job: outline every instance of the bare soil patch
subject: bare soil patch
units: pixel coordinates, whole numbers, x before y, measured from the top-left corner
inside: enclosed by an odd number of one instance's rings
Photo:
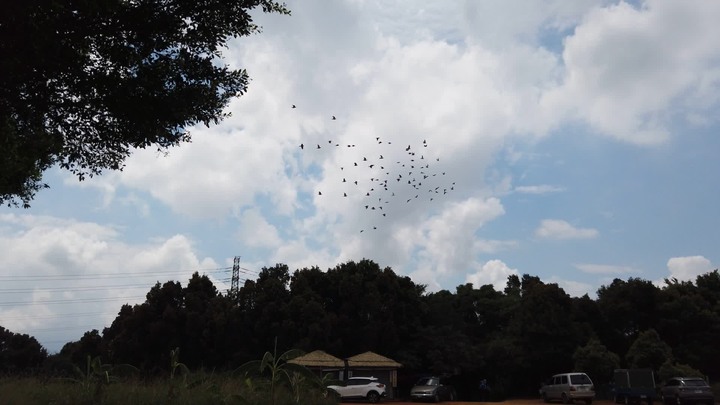
[[[445,401],[441,403],[452,405],[476,405],[480,404],[489,405],[544,405],[544,402],[540,398],[536,399],[513,399],[500,402],[460,402],[456,401],[450,402]],[[393,400],[387,400],[382,402],[391,405],[417,405],[422,403],[412,402],[397,402]],[[595,400],[592,405],[614,405],[614,401],[602,400]],[[551,403],[551,405],[563,405],[559,403]],[[578,405],[584,405],[584,402],[577,402]]]

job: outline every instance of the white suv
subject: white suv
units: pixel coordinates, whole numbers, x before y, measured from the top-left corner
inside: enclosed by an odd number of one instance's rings
[[[375,403],[386,396],[386,390],[385,385],[376,378],[372,377],[351,377],[341,385],[331,385],[327,387],[329,392],[341,398],[346,399],[354,398],[357,399],[367,399],[370,403]]]

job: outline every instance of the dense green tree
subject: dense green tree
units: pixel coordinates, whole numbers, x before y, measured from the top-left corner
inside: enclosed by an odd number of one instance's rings
[[[502,332],[506,329],[509,318],[507,311],[511,309],[508,302],[511,300],[501,292],[495,290],[492,285],[484,285],[472,292],[474,298],[473,303],[475,319],[467,333],[473,337],[473,341],[477,344],[482,344],[488,337]]]
[[[504,291],[505,294],[509,296],[515,296],[519,297],[521,293],[521,282],[519,277],[514,274],[508,275],[508,277]]]
[[[663,363],[672,358],[672,350],[670,346],[662,340],[658,333],[653,328],[640,333],[626,354],[626,359],[629,367],[634,368],[650,368],[657,371]]]
[[[437,374],[447,374],[451,375],[461,373],[474,372],[483,367],[483,360],[481,347],[474,344],[467,332],[475,326],[478,322],[473,300],[473,293],[472,284],[457,286],[457,295],[445,290],[429,294],[424,298],[427,315],[423,317],[423,327],[419,331],[419,337],[416,341],[416,350],[424,355],[422,364],[424,368]]]
[[[511,334],[499,334],[484,345],[483,356],[486,367],[485,372],[482,377],[487,378],[491,386],[491,394],[494,399],[502,399],[510,395],[528,395],[530,387],[528,387],[527,369],[530,364],[528,360],[527,352],[523,347],[518,336]],[[533,378],[539,383],[543,378],[548,377],[541,371],[535,371]]]
[[[702,372],[686,364],[681,364],[676,362],[671,359],[669,359],[663,363],[659,369],[658,373],[658,377],[661,381],[665,381],[671,378],[680,376],[687,377],[705,377]]]
[[[105,353],[103,339],[99,331],[95,329],[84,333],[80,340],[66,343],[62,348],[59,354],[78,366],[82,366],[86,362],[88,355],[92,358],[101,356]]]
[[[592,299],[586,294],[581,297],[572,298],[573,310],[573,318],[579,333],[584,341],[588,341],[593,338],[603,341],[604,332],[608,330],[608,321],[603,316],[596,300]]]
[[[523,372],[515,375],[516,384],[529,393],[537,387],[539,376],[545,376],[571,369],[573,364],[572,357],[575,350],[581,343],[581,338],[573,318],[574,312],[571,298],[556,284],[544,284],[538,278],[525,275],[522,282],[522,293],[519,304],[510,321],[508,332],[515,337],[523,352],[525,366]]]
[[[679,362],[693,365],[708,373],[715,374],[720,372],[720,350],[715,343],[720,333],[720,313],[715,308],[713,292],[702,289],[689,281],[680,281],[670,278],[660,292],[659,297],[658,311],[660,316],[656,328],[660,336],[672,347],[674,358]],[[698,277],[698,284],[708,283],[713,284],[712,272],[707,275]]]
[[[554,373],[583,369],[601,387],[615,367],[651,367],[666,373],[697,370],[714,378],[717,374],[715,342],[718,312],[712,289],[717,271],[698,278],[698,285],[670,280],[662,290],[642,280],[616,281],[601,288],[598,301],[585,296],[573,299],[557,285],[543,283],[537,276],[511,276],[503,293],[490,286],[459,285],[454,292],[443,290],[426,294],[425,287],[369,260],[344,263],[324,271],[316,267],[293,271],[282,263],[262,270],[256,280],[247,280],[236,296],[221,295],[208,277],[194,274],[184,288],[177,282],[158,283],[150,289],[143,304],[123,306],[111,326],[105,329],[98,345],[96,332],[89,332],[79,341],[66,345],[62,352],[77,353],[98,348],[110,362],[136,364],[146,371],[167,372],[169,350],[182,349],[184,362],[191,368],[233,369],[249,360],[258,358],[277,337],[278,350],[300,349],[306,351],[321,349],[342,358],[371,350],[401,362],[405,376],[432,372],[452,376],[464,398],[472,398],[477,392],[477,381],[484,377],[491,383],[494,400],[510,395],[535,395],[540,381]],[[627,302],[637,302],[643,315],[622,315],[621,309],[634,310]],[[616,343],[628,341],[628,350],[615,353],[608,342]],[[626,355],[622,365],[614,353]],[[624,299],[623,293],[640,295]],[[658,327],[639,330],[645,324]],[[658,313],[644,313],[652,309]]]
[[[22,334],[11,332],[0,325],[0,374],[29,372],[40,367],[44,361],[48,356],[46,349],[33,337],[26,334]]]
[[[110,327],[103,330],[103,339],[112,362],[133,364],[145,370],[159,371],[167,368],[169,352],[177,348],[184,348],[183,352],[188,352],[187,361],[195,367],[202,365],[214,366],[213,360],[218,358],[213,348],[215,336],[214,327],[210,326],[217,317],[212,315],[215,310],[216,289],[207,277],[194,274],[185,289],[179,282],[168,281],[162,284],[156,283],[147,294],[145,302],[132,307],[124,306]]]
[[[612,351],[616,353],[625,353],[633,342],[642,331],[656,327],[658,319],[658,300],[659,290],[652,282],[636,278],[631,278],[626,281],[614,279],[610,285],[600,287],[597,292],[598,298],[597,303],[606,324],[606,329],[598,331],[605,345]]]
[[[290,286],[289,317],[286,324],[287,331],[290,335],[290,340],[296,342],[294,347],[307,352],[322,348],[327,348],[330,343],[333,325],[332,306],[327,289],[328,285],[325,272],[316,267],[296,271],[292,276]]]
[[[699,275],[696,279],[697,288],[699,293],[717,313],[720,309],[720,273],[718,269],[715,270],[705,274]]]
[[[57,164],[82,178],[98,174],[107,169],[121,169],[125,159],[134,149],[152,146],[165,149],[191,139],[186,128],[197,123],[209,125],[225,117],[223,110],[230,99],[246,92],[248,80],[246,71],[231,68],[222,62],[222,49],[230,38],[250,35],[260,30],[252,21],[251,11],[259,7],[266,12],[289,13],[284,6],[272,0],[227,1],[221,0],[168,0],[146,1],[114,0],[98,1],[90,0],[51,1],[30,0],[5,2],[0,18],[0,149],[0,203],[28,205],[37,191],[43,187],[42,172]]]
[[[589,340],[586,345],[578,348],[573,354],[574,370],[581,370],[587,373],[595,383],[597,385],[607,384],[610,380],[614,370],[620,367],[620,359],[618,355],[609,351],[598,339],[594,338]]]
[[[238,297],[239,310],[237,314],[240,318],[241,325],[239,329],[239,340],[245,343],[241,350],[246,351],[242,356],[245,362],[255,357],[254,353],[262,353],[269,343],[278,337],[280,347],[287,348],[290,343],[288,337],[284,332],[284,325],[289,319],[288,315],[290,295],[289,287],[290,277],[288,266],[284,264],[277,264],[272,267],[264,267],[260,272],[256,281],[247,280],[239,292]]]
[[[384,354],[392,353],[410,342],[415,336],[423,313],[421,297],[424,287],[416,285],[407,277],[399,277],[389,268],[382,269],[370,259],[357,262],[352,261],[341,264],[327,271],[328,291],[328,311],[332,309],[334,319],[333,324],[330,350],[342,356],[349,356],[371,350]]]
[[[219,324],[215,315],[222,312],[222,308],[218,308],[218,292],[210,279],[205,275],[200,276],[196,271],[191,277],[183,291],[184,301],[183,311],[184,315],[184,323],[183,338],[180,346],[183,354],[183,361],[188,367],[195,368],[202,366],[215,366],[220,359],[217,349],[223,349],[222,341],[216,338],[224,331],[224,317]]]

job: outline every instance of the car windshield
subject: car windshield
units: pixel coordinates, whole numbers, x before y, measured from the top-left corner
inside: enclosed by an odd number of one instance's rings
[[[587,384],[592,384],[592,383],[588,376],[584,374],[575,374],[570,376],[571,383],[576,385]]]
[[[436,378],[421,378],[416,384],[416,385],[421,386],[430,386],[439,385],[439,380]]]
[[[685,380],[685,382],[684,382],[686,386],[700,387],[704,387],[707,386],[706,382],[703,380],[697,379],[699,380]]]

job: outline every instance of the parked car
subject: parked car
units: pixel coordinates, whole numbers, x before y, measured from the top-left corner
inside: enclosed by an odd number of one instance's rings
[[[381,383],[376,377],[351,377],[345,381],[340,385],[331,385],[327,387],[329,393],[337,396],[342,399],[365,399],[370,402],[373,403],[379,402],[382,398],[386,397],[386,389],[385,384]]]
[[[553,400],[559,400],[566,404],[570,403],[576,400],[581,400],[590,405],[595,397],[594,384],[586,373],[575,373],[566,373],[554,375],[543,383],[540,389],[540,394],[545,402],[549,402]]]
[[[693,377],[676,377],[668,380],[661,389],[661,396],[664,404],[682,405],[689,404],[697,404],[702,403],[708,405],[714,405],[715,400],[713,392],[706,381],[701,378]]]
[[[419,379],[411,389],[410,394],[411,400],[416,401],[428,401],[439,402],[445,400],[452,401],[456,399],[457,395],[454,387],[438,377],[424,377]]]

